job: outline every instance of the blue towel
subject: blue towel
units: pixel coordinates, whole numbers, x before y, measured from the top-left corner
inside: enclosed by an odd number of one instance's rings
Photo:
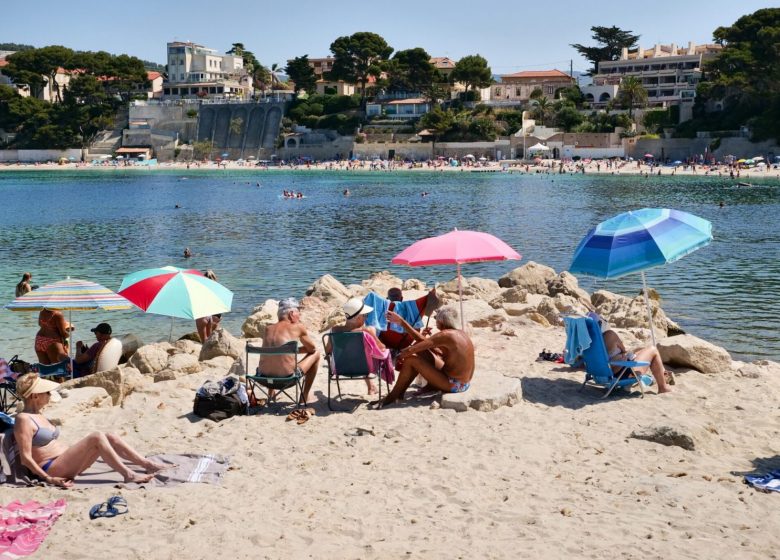
[[[587,325],[585,318],[579,317],[564,317],[567,340],[565,350],[565,360],[568,365],[575,365],[579,360],[584,351],[590,347],[592,340],[588,332]]]
[[[364,303],[374,308],[366,317],[365,325],[374,327],[379,332],[385,331],[389,329],[394,331],[404,333],[403,326],[392,324],[388,324],[386,316],[391,301],[373,292],[369,292],[364,298]],[[394,311],[416,329],[422,328],[423,324],[421,315],[417,308],[416,300],[394,302]]]
[[[766,475],[745,475],[745,482],[756,489],[767,492],[771,491],[780,492],[780,470],[775,470]]]
[[[390,301],[380,296],[374,292],[369,292],[364,298],[364,303],[374,309],[366,315],[365,325],[373,327],[378,331],[383,331],[387,330],[387,322],[386,315]]]

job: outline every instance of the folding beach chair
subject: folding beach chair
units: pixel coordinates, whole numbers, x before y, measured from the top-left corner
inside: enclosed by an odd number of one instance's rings
[[[589,383],[606,388],[602,398],[607,398],[615,388],[628,388],[638,384],[643,397],[645,385],[650,386],[653,382],[652,376],[635,374],[631,368],[649,366],[650,362],[609,360],[608,354],[600,328],[597,322],[589,317],[568,317],[563,318],[569,328],[570,322],[575,327],[577,322],[584,322],[587,328],[587,332],[591,340],[589,346],[582,348],[581,354],[586,370],[586,377],[582,389]],[[613,370],[612,366],[621,368],[616,374]]]
[[[247,369],[249,369],[249,354],[268,355],[293,355],[295,360],[294,366],[289,376],[270,376],[259,373],[251,373],[247,370],[246,381],[246,388],[251,404],[256,398],[253,390],[257,387],[267,399],[268,403],[276,402],[280,394],[286,395],[294,404],[296,408],[300,407],[303,394],[303,383],[304,375],[298,366],[298,341],[291,341],[281,346],[264,348],[246,344],[246,359]],[[295,387],[295,398],[287,391]],[[271,396],[271,391],[275,392]]]
[[[33,369],[38,372],[39,377],[44,378],[52,378],[56,380],[61,378],[65,380],[71,379],[73,376],[72,370],[69,358],[63,360],[54,364],[40,364],[42,363],[33,364]]]
[[[331,382],[335,381],[339,400],[341,397],[340,380],[364,380],[375,374],[378,378],[379,398],[382,399],[382,379],[387,377],[387,372],[382,375],[385,362],[381,362],[368,358],[365,337],[371,335],[363,332],[344,332],[342,333],[327,333],[322,337],[323,347],[327,349],[330,340],[331,351],[325,356],[328,369],[328,406],[330,410],[334,410],[331,404]],[[389,392],[389,384],[385,383]]]

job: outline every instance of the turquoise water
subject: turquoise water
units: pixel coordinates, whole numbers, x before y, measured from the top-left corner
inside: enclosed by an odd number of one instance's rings
[[[168,264],[215,270],[221,282],[235,292],[233,311],[223,321],[234,334],[253,307],[270,297],[300,296],[317,277],[329,272],[346,284],[360,281],[374,271],[386,269],[403,278],[416,277],[430,282],[451,280],[455,270],[447,267],[406,268],[390,266],[390,259],[415,240],[457,228],[487,231],[505,240],[523,255],[523,262],[485,263],[464,266],[464,274],[496,278],[529,259],[563,270],[568,266],[574,247],[592,225],[622,211],[644,207],[675,207],[713,221],[714,243],[670,265],[648,271],[648,282],[660,292],[666,312],[689,332],[724,346],[737,356],[780,359],[780,333],[776,325],[775,306],[780,297],[780,233],[776,224],[780,211],[780,190],[776,180],[745,189],[726,179],[702,177],[669,177],[585,176],[404,172],[255,171],[94,171],[0,172],[0,205],[3,225],[0,246],[0,301],[12,301],[14,288],[24,270],[33,272],[36,285],[71,277],[94,280],[116,291],[125,272]],[[116,332],[137,332],[147,342],[167,337],[171,320],[134,311],[74,312],[77,338],[92,339],[88,329],[101,319],[111,322]],[[0,311],[5,327],[0,334],[0,357],[18,353],[31,360],[37,315]],[[642,286],[639,274],[616,281],[580,280],[587,290],[602,288],[632,296]],[[284,189],[304,192],[304,200],[283,200],[280,195]],[[190,321],[176,320],[175,336],[194,330]],[[196,255],[185,261],[183,248],[190,247]],[[351,197],[340,194],[349,187]]]

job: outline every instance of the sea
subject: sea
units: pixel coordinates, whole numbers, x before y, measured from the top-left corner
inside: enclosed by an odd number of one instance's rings
[[[665,312],[688,332],[727,348],[737,359],[780,359],[780,332],[776,315],[780,298],[780,182],[776,179],[751,179],[752,187],[739,186],[735,180],[710,176],[650,176],[391,171],[253,170],[144,170],[2,171],[0,183],[0,304],[14,300],[14,287],[25,271],[33,272],[33,284],[42,285],[70,277],[94,281],[117,291],[124,275],[137,270],[168,265],[216,271],[219,281],[235,293],[232,310],[222,322],[236,336],[245,318],[268,298],[300,297],[319,276],[331,274],[345,284],[357,283],[376,271],[387,270],[404,279],[417,277],[429,283],[450,281],[456,274],[453,266],[411,268],[391,265],[391,258],[416,240],[457,229],[486,231],[504,240],[522,255],[522,260],[463,265],[463,275],[496,279],[524,262],[537,261],[560,271],[568,268],[576,245],[593,225],[621,212],[646,207],[677,208],[712,221],[714,242],[678,261],[647,271],[648,284],[659,292]],[[102,320],[111,323],[115,333],[134,333],[147,343],[194,331],[193,322],[134,311],[74,311],[75,339],[93,340],[89,329]],[[15,355],[34,361],[33,343],[38,315],[1,309],[0,358]],[[631,296],[640,292],[642,279],[637,273],[614,281],[580,277],[580,285],[588,290],[603,289]],[[284,190],[304,193],[304,199],[284,199]],[[182,255],[186,246],[195,254],[187,260]]]

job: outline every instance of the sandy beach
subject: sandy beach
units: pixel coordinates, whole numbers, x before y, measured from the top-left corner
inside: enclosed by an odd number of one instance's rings
[[[440,160],[434,162],[413,164],[378,160],[348,163],[326,162],[264,166],[258,166],[253,161],[239,162],[235,161],[184,162],[167,162],[156,165],[117,165],[102,163],[98,164],[70,162],[61,165],[57,163],[10,163],[0,164],[0,171],[96,171],[113,172],[119,170],[149,173],[158,170],[173,170],[191,173],[206,171],[253,171],[260,172],[316,170],[338,172],[361,171],[388,172],[436,172],[459,173],[463,172],[482,173],[555,174],[626,175],[668,176],[729,177],[731,170],[728,165],[697,165],[659,166],[637,161],[618,161],[608,167],[607,160],[586,160],[575,162],[549,159],[524,162],[519,160],[491,161],[453,167]],[[775,165],[735,169],[733,179],[738,180],[780,178],[780,167]]]
[[[775,558],[780,543],[776,496],[749,489],[738,473],[780,469],[777,435],[780,363],[731,363],[722,371],[701,372],[676,365],[677,381],[672,394],[656,395],[654,387],[641,399],[638,391],[601,401],[598,389],[579,390],[585,372],[536,358],[542,349],[561,351],[565,341],[564,328],[537,317],[546,306],[568,302],[578,309],[577,297],[529,292],[519,304],[493,280],[468,279],[466,314],[478,355],[472,393],[494,385],[516,388],[517,398],[456,413],[438,398],[412,399],[384,410],[370,410],[363,403],[349,412],[329,412],[325,406],[326,370],[322,365],[314,387],[317,415],[301,426],[270,413],[234,417],[217,424],[191,415],[194,392],[205,380],[224,377],[234,360],[227,356],[199,363],[201,371],[154,383],[152,374],[136,380],[121,405],[68,407],[81,389],[74,389],[47,414],[62,424],[64,441],[72,442],[94,430],[115,431],[144,452],[194,452],[229,454],[233,461],[222,485],[186,484],[173,488],[119,489],[108,486],[77,489],[2,487],[3,502],[65,498],[69,506],[35,556],[39,558],[104,558],[118,553],[127,558],[508,558]],[[344,296],[319,284],[304,301],[303,318],[316,338]],[[128,500],[129,514],[90,522],[88,508],[118,492]],[[692,449],[631,437],[663,427],[688,437]],[[382,275],[345,290],[354,293],[383,289],[396,279]],[[628,344],[642,344],[649,331],[635,327],[617,329]],[[364,382],[346,383],[350,405],[366,402]],[[200,345],[180,343],[179,352],[199,352]],[[424,285],[406,291],[407,299],[423,293]],[[454,301],[451,283],[445,290],[448,301]]]

